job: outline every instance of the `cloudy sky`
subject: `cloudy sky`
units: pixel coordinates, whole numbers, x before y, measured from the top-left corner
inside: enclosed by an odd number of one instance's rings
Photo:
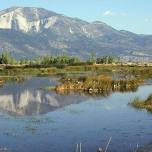
[[[117,29],[121,30],[122,29],[131,31],[136,33],[143,34],[152,34],[152,0],[1,0],[0,10],[13,6],[23,6],[38,7],[42,7],[68,16],[81,18],[90,22],[98,20],[106,23]]]

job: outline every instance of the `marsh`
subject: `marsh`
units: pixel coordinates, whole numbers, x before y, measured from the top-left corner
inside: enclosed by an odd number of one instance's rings
[[[35,73],[36,69],[34,70],[34,74],[30,74],[22,72],[19,72],[20,77],[24,75],[24,79],[9,79],[5,77],[4,83],[0,88],[0,143],[0,147],[7,147],[8,150],[15,152],[29,152],[38,151],[42,152],[46,151],[73,151],[77,143],[82,143],[82,151],[92,152],[95,151],[100,147],[104,147],[106,144],[108,139],[112,136],[112,140],[108,151],[114,152],[119,150],[119,152],[127,152],[136,148],[137,144],[141,146],[145,145],[152,141],[151,127],[152,123],[152,114],[144,110],[140,111],[135,109],[127,104],[137,96],[143,99],[148,97],[151,93],[152,88],[150,76],[142,76],[143,82],[138,84],[135,89],[125,90],[122,91],[118,90],[112,91],[114,90],[107,91],[103,94],[90,94],[80,91],[81,92],[74,91],[58,93],[54,90],[41,89],[61,85],[61,82],[66,76],[75,79],[81,78],[87,75],[91,77],[102,74],[107,75],[116,80],[120,80],[126,73],[123,68],[123,73],[118,70],[110,70],[102,67],[101,69],[96,71],[96,73],[89,70],[82,72],[70,72],[55,75],[51,73],[46,75],[39,75],[39,71]],[[138,70],[132,72],[132,68],[127,72],[131,76],[126,78],[130,79],[135,77],[139,79],[140,75]],[[9,76],[14,74],[10,70]],[[6,75],[3,70],[2,75]]]

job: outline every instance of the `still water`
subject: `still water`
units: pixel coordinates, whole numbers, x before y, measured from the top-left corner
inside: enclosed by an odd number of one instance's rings
[[[113,93],[106,97],[93,97],[79,94],[59,95],[52,91],[45,91],[39,88],[57,84],[57,78],[51,77],[29,77],[28,79],[21,83],[10,82],[5,84],[0,90],[0,148],[7,147],[12,152],[73,152],[77,143],[82,143],[82,152],[95,152],[100,147],[105,147],[110,137],[112,136],[112,140],[108,152],[127,152],[134,149],[137,145],[141,146],[147,144],[152,141],[152,115],[144,110],[140,111],[134,109],[127,104],[137,96],[141,97],[143,99],[152,93],[152,85],[148,85],[140,86],[136,92],[118,93],[120,92]]]

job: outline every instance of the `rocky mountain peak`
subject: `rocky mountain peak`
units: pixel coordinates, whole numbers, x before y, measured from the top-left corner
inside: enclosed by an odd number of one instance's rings
[[[43,8],[25,7],[12,7],[10,8],[0,12],[0,29],[9,29],[21,31],[27,32],[34,31],[38,32],[41,29],[42,25],[43,24],[48,21],[48,18],[52,18],[53,17],[58,16],[58,14],[44,9]]]

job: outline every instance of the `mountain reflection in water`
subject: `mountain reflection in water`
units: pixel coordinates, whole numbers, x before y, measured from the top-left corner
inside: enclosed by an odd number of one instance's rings
[[[59,108],[70,104],[79,102],[85,98],[87,98],[77,95],[59,95],[52,91],[44,91],[39,88],[41,88],[57,84],[57,82],[55,78],[44,78],[35,77],[25,81],[22,83],[8,83],[4,85],[4,87],[0,89],[0,111],[3,112],[7,113],[11,115],[22,115],[20,116],[33,115],[44,114],[52,111]]]
[[[28,116],[33,115],[45,114],[49,112],[53,111],[59,108],[72,104],[79,103],[88,99],[89,98],[93,97],[94,99],[97,98],[105,97],[109,96],[112,92],[110,91],[108,92],[106,91],[99,94],[90,94],[79,92],[74,93],[65,91],[58,93],[53,92],[55,91],[45,91],[39,88],[43,88],[49,86],[53,86],[58,84],[58,82],[57,78],[53,77],[33,77],[28,79],[21,83],[7,83],[1,88],[0,89],[0,111],[8,114],[11,115]]]
[[[151,115],[145,111],[139,111],[129,106],[128,102],[138,96],[142,99],[146,99],[152,91],[152,85],[140,86],[136,92],[127,92],[123,93],[117,92],[112,92],[104,94],[97,94],[92,95],[84,94],[81,92],[77,93],[63,92],[60,95],[52,91],[44,91],[38,88],[57,85],[58,79],[54,77],[34,77],[28,79],[21,83],[6,83],[0,90],[0,111],[5,114],[0,113],[1,117],[0,118],[0,143],[2,148],[6,147],[13,152],[30,152],[37,151],[41,152],[48,151],[73,151],[77,143],[81,142],[83,146],[83,151],[91,152],[96,151],[98,147],[106,145],[110,136],[114,137],[109,147],[109,151],[116,152],[114,151],[125,152],[132,151],[138,143],[139,147],[152,141],[151,129],[152,123],[152,119]],[[9,116],[7,115],[16,115],[20,117]]]

